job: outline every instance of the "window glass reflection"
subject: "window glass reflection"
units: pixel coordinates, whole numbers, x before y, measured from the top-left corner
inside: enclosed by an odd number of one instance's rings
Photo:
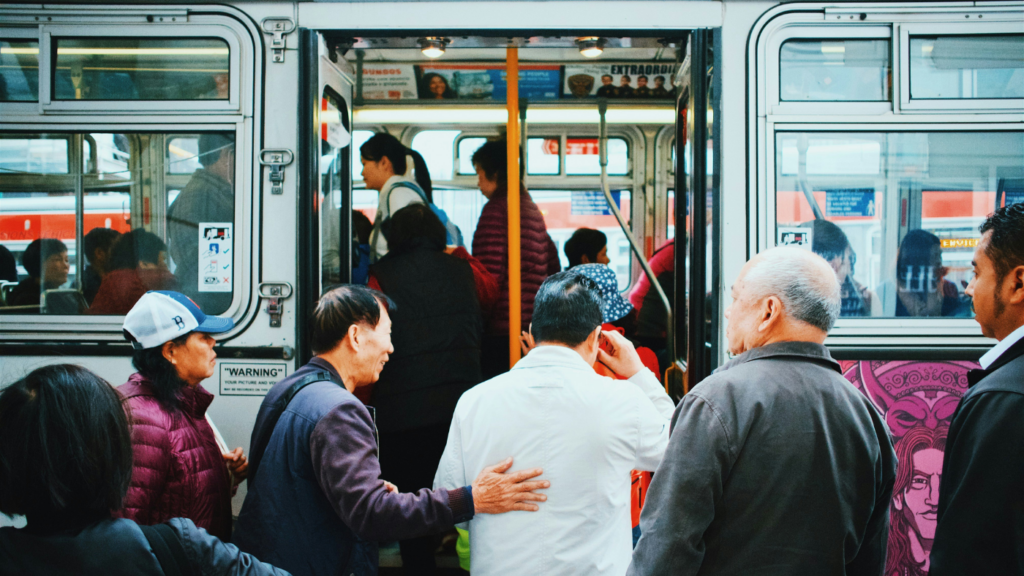
[[[911,98],[924,99],[958,99],[987,98],[991,99],[1024,98],[1024,35],[974,35],[970,36],[910,37],[910,78]]]
[[[780,54],[780,100],[785,101],[889,101],[891,78],[890,51],[890,40],[790,40],[783,43]]]
[[[37,40],[24,40],[2,39],[0,43],[0,102],[33,102],[38,101],[38,69],[39,49]]]
[[[783,132],[776,135],[776,214],[780,244],[791,240],[799,230],[809,229],[812,248],[832,264],[843,286],[843,317],[876,316],[958,317],[971,315],[969,300],[962,293],[969,279],[973,251],[980,235],[977,228],[986,216],[1000,206],[1024,201],[1024,132],[963,132],[813,133]]]

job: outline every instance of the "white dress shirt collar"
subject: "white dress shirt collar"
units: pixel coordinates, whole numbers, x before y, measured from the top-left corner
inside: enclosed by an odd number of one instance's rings
[[[593,372],[593,367],[588,364],[578,352],[568,347],[555,345],[539,345],[514,365],[513,370],[521,368],[533,368],[545,366],[554,366],[578,369]]]
[[[1012,346],[1024,338],[1024,324],[1015,330],[980,358],[979,362],[982,368],[986,370],[998,360],[1000,356],[1008,350]]]

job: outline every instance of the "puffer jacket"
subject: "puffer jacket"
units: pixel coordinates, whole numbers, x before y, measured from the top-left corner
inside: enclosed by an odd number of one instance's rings
[[[110,576],[161,576],[165,574],[144,534],[136,524],[128,520],[108,518],[82,528],[65,530],[55,533],[41,533],[32,529],[31,523],[24,529],[0,528],[0,576],[30,575],[67,576],[97,575]],[[185,554],[186,566],[182,567],[185,573],[212,576],[288,576],[288,572],[261,562],[251,555],[241,552],[233,545],[222,542],[197,527],[190,520],[178,518],[167,523],[182,543]]]
[[[491,273],[498,281],[499,295],[494,305],[485,311],[485,334],[507,335],[509,322],[508,205],[507,188],[502,184],[484,206],[473,238],[472,253]],[[525,188],[520,190],[521,267],[521,306],[522,328],[526,330],[532,318],[533,305],[536,294],[545,279],[560,270],[557,249],[547,232],[543,216]]]
[[[179,409],[170,413],[159,403],[150,382],[138,372],[118,389],[131,413],[130,417],[134,462],[131,482],[124,508],[117,515],[147,525],[161,523],[176,517],[187,518],[216,537],[228,541],[231,529],[231,484],[228,470],[211,428],[205,418],[206,411],[214,396],[200,386],[186,387],[181,392]]]

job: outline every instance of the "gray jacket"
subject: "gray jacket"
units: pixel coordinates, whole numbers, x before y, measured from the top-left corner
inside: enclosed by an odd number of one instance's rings
[[[0,575],[103,576],[163,576],[163,571],[142,531],[135,522],[125,519],[106,519],[80,530],[54,534],[39,534],[30,529],[0,528]],[[287,572],[261,562],[251,555],[239,551],[234,545],[223,542],[197,527],[189,519],[175,518],[167,522],[182,542],[188,564],[187,573],[205,576],[289,576]]]
[[[728,362],[684,397],[673,416],[670,442],[663,461],[654,476],[640,520],[641,532],[628,575],[772,575],[813,576],[883,574],[888,530],[888,508],[895,477],[896,458],[886,424],[871,402],[840,375],[839,366],[823,345],[786,341],[751,350]]]

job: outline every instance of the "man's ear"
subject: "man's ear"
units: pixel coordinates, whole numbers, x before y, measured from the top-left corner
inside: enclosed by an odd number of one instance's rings
[[[1009,283],[1009,289],[1010,293],[1009,302],[1013,304],[1019,304],[1024,303],[1024,266],[1018,266],[1009,272],[1008,276],[1005,282]]]
[[[361,345],[361,340],[362,336],[360,328],[358,324],[354,323],[347,329],[347,341],[354,351],[358,352]]]
[[[587,342],[588,346],[598,347],[600,344],[600,340],[602,328],[600,324],[588,337]]]
[[[780,319],[782,312],[782,304],[780,299],[776,296],[769,296],[761,303],[761,314],[762,320],[757,329],[763,332]]]

